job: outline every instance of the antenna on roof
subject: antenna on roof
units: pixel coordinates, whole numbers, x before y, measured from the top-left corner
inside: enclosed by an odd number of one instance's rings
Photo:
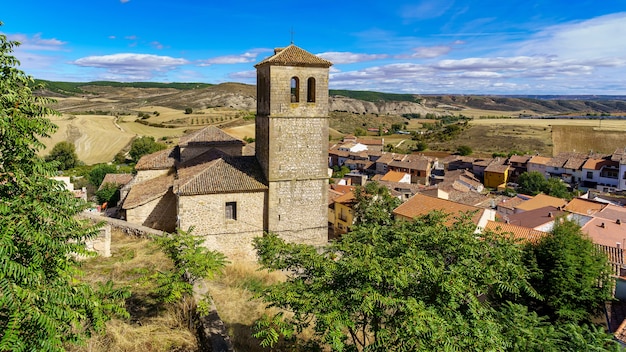
[[[295,33],[293,29],[293,25],[291,28],[290,35],[291,33],[291,44],[294,44],[294,35]]]

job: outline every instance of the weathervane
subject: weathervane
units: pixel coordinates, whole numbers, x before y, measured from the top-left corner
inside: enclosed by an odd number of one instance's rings
[[[294,33],[295,33],[293,29],[293,27],[291,27],[291,32],[290,30],[291,38],[291,44],[294,44]]]

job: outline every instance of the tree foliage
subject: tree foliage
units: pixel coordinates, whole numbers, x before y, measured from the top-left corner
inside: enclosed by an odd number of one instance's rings
[[[155,141],[154,137],[150,136],[145,136],[133,140],[129,154],[134,162],[137,162],[142,156],[153,153],[157,151],[162,150],[167,148],[167,146],[161,143]]]
[[[45,106],[51,101],[32,95],[33,79],[17,68],[19,63],[11,54],[18,42],[8,41],[5,35],[0,34],[0,351],[60,351],[65,343],[79,342],[92,331],[101,329],[110,314],[123,311],[120,305],[126,293],[107,287],[95,289],[87,285],[74,283],[73,276],[77,274],[75,254],[87,255],[83,241],[97,234],[98,228],[74,217],[87,206],[63,188],[61,183],[49,178],[56,173],[55,166],[38,157],[37,152],[45,146],[38,139],[48,137],[56,128],[46,116],[58,113]]]
[[[361,224],[376,224],[385,225],[391,224],[392,220],[392,211],[400,205],[401,201],[397,198],[392,196],[388,188],[376,182],[370,182],[363,186],[357,186],[354,191],[355,196],[354,217],[354,221],[356,225]]]
[[[88,177],[89,181],[94,187],[99,188],[102,183],[106,175],[110,173],[116,173],[117,169],[115,166],[107,164],[98,164],[93,167],[89,172]]]
[[[74,144],[66,141],[63,141],[56,144],[52,149],[49,155],[46,157],[46,161],[53,161],[58,163],[58,170],[68,170],[75,167],[75,166],[79,165],[80,161],[77,156]]]
[[[120,186],[114,183],[106,183],[96,191],[95,195],[99,204],[105,203],[106,201],[108,207],[114,207],[120,199]]]
[[[560,198],[571,198],[571,195],[566,186],[560,179],[554,178],[546,179],[539,171],[523,172],[518,178],[518,192],[523,194],[534,195],[541,193],[545,193],[545,194]]]
[[[466,145],[462,145],[457,148],[457,150],[458,154],[462,156],[468,156],[472,154],[473,152],[472,148]]]
[[[611,299],[613,282],[610,276],[611,270],[608,264],[606,255],[599,250],[588,237],[583,234],[579,226],[571,221],[557,221],[549,236],[544,237],[535,245],[528,245],[527,266],[532,269],[531,282],[543,298],[542,301],[532,300],[530,305],[543,315],[547,315],[552,321],[565,322],[590,322],[592,318],[602,311],[604,302]]]
[[[562,305],[572,312],[579,303],[575,295],[581,291],[586,298],[582,306],[597,308],[607,296],[594,289],[604,273],[590,271],[580,284],[568,287],[566,283],[582,265],[594,266],[594,262],[585,260],[568,268],[566,278],[559,279],[556,272],[528,265],[528,253],[524,246],[507,236],[491,232],[476,234],[469,214],[457,218],[453,225],[447,226],[446,215],[434,212],[410,222],[393,222],[389,211],[374,211],[375,216],[366,217],[340,240],[320,249],[308,245],[287,243],[272,233],[254,241],[262,268],[279,270],[288,275],[286,281],[261,289],[258,295],[272,307],[280,308],[279,313],[265,316],[257,321],[255,335],[266,348],[280,343],[294,349],[303,346],[297,335],[308,328],[314,332],[312,343],[320,350],[347,351],[442,351],[457,350],[480,351],[599,351],[618,350],[618,345],[601,329],[572,318],[573,314],[566,314],[556,324],[551,318],[534,312],[539,305],[554,306],[560,293],[555,289],[551,296],[544,286],[537,284],[539,292],[532,285],[540,273],[553,275],[557,286],[574,305]],[[565,247],[585,252],[590,248],[573,242]],[[557,249],[552,257],[575,256],[574,252],[568,255]],[[377,191],[362,199],[376,200]],[[551,268],[566,268],[553,262]],[[557,227],[556,236],[565,229]]]

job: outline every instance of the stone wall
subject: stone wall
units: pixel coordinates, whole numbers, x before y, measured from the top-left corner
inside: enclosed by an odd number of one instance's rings
[[[265,213],[265,192],[249,192],[247,193],[235,193],[213,194],[190,196],[180,196],[179,201],[179,210],[180,228],[184,230],[194,227],[193,234],[205,236],[205,246],[210,249],[220,251],[232,259],[252,260],[257,259],[252,244],[253,237],[263,236]],[[236,202],[236,219],[227,219],[225,207],[227,202]]]
[[[170,232],[175,231],[177,224],[177,204],[176,197],[170,189],[164,196],[151,201],[131,209],[126,209],[126,218],[128,222],[149,227],[155,229]]]
[[[317,245],[322,245],[328,242],[328,207],[327,196],[328,180],[324,179],[314,180],[299,180],[270,182],[270,187],[268,193],[268,231],[276,233],[289,242]]]

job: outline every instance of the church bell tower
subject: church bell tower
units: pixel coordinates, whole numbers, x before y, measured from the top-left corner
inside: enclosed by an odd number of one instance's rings
[[[266,230],[277,234],[286,241],[319,245],[327,243],[328,237],[328,205],[327,201],[328,183],[328,88],[329,68],[333,64],[292,44],[285,48],[276,49],[274,54],[255,65],[257,78],[256,156],[268,182]]]

